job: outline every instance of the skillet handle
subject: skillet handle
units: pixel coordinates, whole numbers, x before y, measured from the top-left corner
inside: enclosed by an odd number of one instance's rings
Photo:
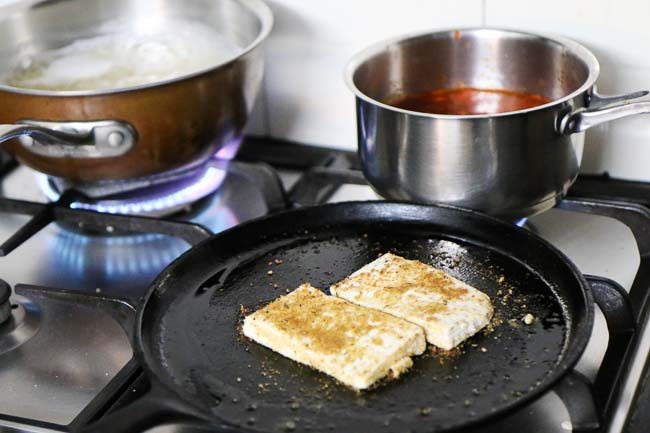
[[[618,396],[623,385],[622,381],[624,374],[629,368],[629,360],[633,353],[633,348],[636,338],[636,323],[627,293],[618,283],[602,277],[586,276],[591,288],[596,302],[606,319],[609,335],[608,346],[594,383],[594,389],[597,400],[605,417],[609,419],[613,404]]]
[[[613,404],[619,394],[628,358],[631,354],[635,336],[636,326],[632,309],[630,305],[626,291],[620,285],[613,281],[605,278],[594,276],[585,276],[590,285],[596,303],[602,311],[607,323],[609,334],[609,340],[607,349],[593,385],[585,376],[573,370],[553,388],[567,408],[572,421],[572,432],[577,433],[600,432],[603,427],[602,419],[611,419]]]
[[[588,106],[584,108],[580,108],[568,113],[558,120],[558,131],[562,134],[570,134],[584,131],[594,126],[617,119],[643,113],[650,113],[650,102],[649,91],[639,91],[624,95],[606,96],[598,94],[594,85],[591,92],[588,96]]]
[[[180,416],[168,402],[162,401],[148,397],[141,397],[140,399],[93,423],[79,430],[79,433],[122,433],[143,432],[149,429],[168,423],[187,421],[187,417]]]
[[[124,394],[117,402],[121,407],[109,412],[90,424],[73,430],[78,433],[127,433],[142,432],[166,424],[193,424],[200,423],[204,418],[198,412],[158,385],[152,384],[146,376],[142,375],[132,386],[128,387]],[[141,395],[133,401],[129,401],[128,392],[137,392]],[[126,402],[121,402],[121,398],[127,400]],[[145,389],[137,389],[142,386]]]
[[[601,428],[601,418],[599,414],[598,408],[594,400],[592,386],[588,379],[574,370],[568,373],[553,389],[567,408],[571,422],[571,433],[593,433],[600,432]]]
[[[123,121],[109,120],[70,122],[38,121],[34,120],[23,120],[15,124],[0,124],[0,143],[17,137],[24,148],[31,152],[42,156],[55,157],[98,158],[119,156],[129,151],[137,140],[137,133],[131,125]]]

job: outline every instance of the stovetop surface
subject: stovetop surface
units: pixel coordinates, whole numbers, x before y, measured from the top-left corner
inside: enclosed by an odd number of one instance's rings
[[[26,307],[26,317],[33,322],[35,336],[27,339],[19,348],[0,356],[0,413],[11,417],[0,417],[0,432],[37,431],[57,431],[77,419],[128,363],[132,355],[128,336],[113,318],[117,309],[128,315],[128,308],[101,297],[137,300],[160,271],[191,245],[187,241],[172,236],[152,233],[118,234],[109,228],[109,232],[92,233],[73,224],[51,223],[0,261],[0,277],[12,285],[27,284],[35,286],[21,289],[23,297],[16,295],[11,300]],[[641,261],[634,235],[626,225],[612,218],[560,209],[553,209],[529,219],[526,226],[559,248],[586,274],[598,275],[617,281],[627,292],[631,289]],[[266,214],[271,206],[259,187],[259,180],[236,170],[228,175],[219,191],[176,218],[198,223],[215,233],[247,220]],[[568,411],[558,396],[551,392],[509,421],[517,426],[515,418],[521,417],[530,432],[572,431]],[[4,197],[46,203],[45,197],[34,180],[38,174],[25,167],[20,166],[2,179],[0,192]],[[596,318],[591,340],[576,370],[594,381],[608,345],[607,324],[597,307]],[[367,185],[342,185],[326,201],[377,200],[378,196]],[[613,432],[621,431],[627,410],[632,401],[638,378],[625,387],[619,407],[608,429]],[[28,216],[4,213],[0,219],[0,241],[8,238],[29,220]],[[285,190],[290,190],[305,168],[288,165],[279,170]],[[42,291],[39,286],[91,294],[92,298],[58,296],[57,291]],[[256,152],[247,151],[242,159],[256,159]],[[158,428],[150,431],[184,431],[179,428]],[[641,359],[648,353],[648,346],[639,349]],[[635,375],[640,376],[643,362],[637,363]],[[273,163],[276,156],[264,159]]]
[[[3,258],[0,264],[0,275],[12,285],[20,282],[85,291],[105,290],[109,295],[126,296],[140,293],[164,267],[188,248],[189,244],[181,239],[160,234],[143,234],[91,233],[73,225],[50,224],[11,254]],[[230,174],[217,192],[176,217],[182,220],[201,224],[213,232],[219,232],[248,219],[264,215],[267,211],[259,189],[248,180],[236,174]],[[0,186],[6,197],[46,203],[45,197],[34,180],[40,175],[22,165],[11,173]],[[0,223],[0,239],[6,239],[28,220],[28,215],[6,215]]]

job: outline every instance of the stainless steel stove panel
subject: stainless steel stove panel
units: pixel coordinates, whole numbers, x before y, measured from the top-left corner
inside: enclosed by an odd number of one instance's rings
[[[101,290],[110,295],[139,297],[157,274],[190,246],[183,240],[159,234],[136,234],[96,233],[80,231],[78,227],[66,227],[51,223],[11,254],[0,259],[0,276],[10,284],[26,283],[85,291]],[[246,180],[237,176],[227,176],[220,190],[184,214],[180,214],[180,219],[199,223],[216,233],[246,220],[265,214],[267,210],[259,191]],[[18,167],[0,187],[9,198],[46,202],[34,179],[39,175],[26,167]],[[30,218],[24,216],[0,214],[0,239],[6,239]]]
[[[133,357],[128,338],[117,322],[107,312],[70,300],[53,298],[31,291],[29,297],[38,312],[38,329],[33,338],[16,350],[0,355],[0,413],[50,423],[50,428],[35,427],[19,421],[0,421],[0,433],[30,431],[58,431],[71,422],[126,364]],[[109,227],[95,233],[53,223],[43,229],[7,256],[0,259],[0,277],[12,285],[22,283],[117,297],[136,299],[141,296],[158,273],[190,246],[183,240],[159,234],[117,234]],[[216,232],[267,213],[266,205],[258,188],[242,176],[228,175],[219,191],[180,215],[180,219],[199,223]],[[0,192],[7,197],[40,202],[47,202],[35,179],[39,174],[21,165],[0,183]],[[0,214],[0,239],[5,240],[27,221],[30,217],[11,214]],[[14,295],[12,302],[32,305],[23,298]]]
[[[19,296],[14,296],[11,303],[23,305],[29,319],[37,328],[33,336],[18,347],[0,356],[0,381],[2,388],[0,395],[0,413],[61,425],[68,425],[131,359],[132,351],[128,338],[118,323],[108,314],[96,309],[66,300],[54,299],[31,292],[28,300]],[[29,326],[26,319],[20,326]]]

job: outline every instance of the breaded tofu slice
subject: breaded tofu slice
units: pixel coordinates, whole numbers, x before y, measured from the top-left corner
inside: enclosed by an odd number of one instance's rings
[[[412,365],[411,355],[421,354],[426,348],[426,341],[422,328],[409,322],[374,309],[363,308],[336,297],[329,296],[307,284],[303,284],[290,294],[280,297],[263,308],[247,316],[242,327],[244,335],[265,346],[291,359],[310,366],[334,377],[348,386],[358,390],[367,388],[385,376],[396,377]]]
[[[486,326],[492,318],[493,308],[490,299],[486,294],[443,272],[429,265],[416,260],[410,260],[388,253],[361,268],[342,281],[330,287],[331,294],[362,306],[379,310],[407,320],[424,328],[428,342],[445,350],[450,350]]]

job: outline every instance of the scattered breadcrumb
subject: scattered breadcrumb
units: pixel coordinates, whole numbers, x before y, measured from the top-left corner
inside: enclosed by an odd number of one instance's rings
[[[462,344],[450,350],[445,350],[433,345],[430,345],[429,351],[431,354],[446,358],[451,358],[456,357],[465,353]]]

